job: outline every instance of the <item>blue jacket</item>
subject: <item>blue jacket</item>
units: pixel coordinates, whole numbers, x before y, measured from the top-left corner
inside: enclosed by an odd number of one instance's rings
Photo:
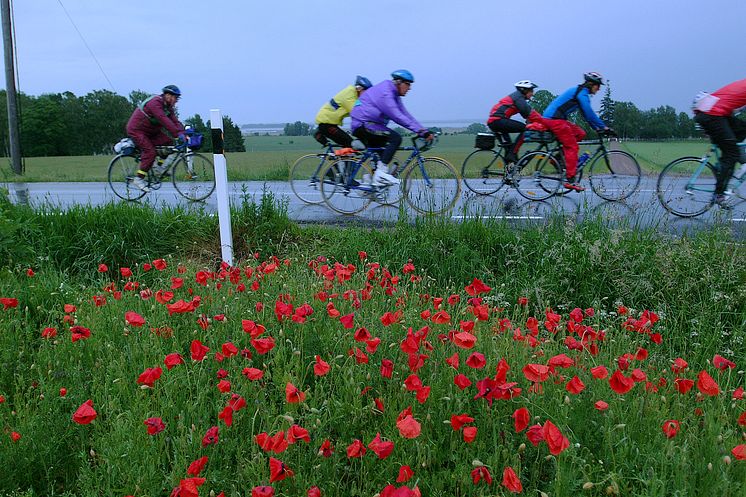
[[[350,113],[351,119],[351,128],[353,132],[363,125],[371,131],[385,131],[390,120],[411,131],[417,133],[425,129],[406,109],[395,85],[392,80],[386,80],[373,86],[362,94]]]
[[[606,128],[606,124],[596,115],[591,106],[589,92],[589,88],[582,86],[577,86],[570,88],[554,99],[544,111],[543,117],[550,119],[558,119],[567,120],[571,114],[580,109],[583,116],[593,129],[598,130]]]

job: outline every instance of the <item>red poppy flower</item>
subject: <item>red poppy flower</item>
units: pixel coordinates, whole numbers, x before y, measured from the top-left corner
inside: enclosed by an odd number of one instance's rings
[[[231,388],[231,383],[226,380],[222,380],[218,383],[217,387],[218,389],[221,393],[225,393],[230,392]]]
[[[737,421],[738,424],[742,426],[746,426],[746,411],[744,411],[739,417]]]
[[[688,367],[688,363],[682,358],[678,358],[673,361],[673,363],[670,370],[676,374],[682,373],[681,372]]]
[[[461,414],[459,415],[452,415],[450,420],[453,431],[459,431],[464,424],[472,423],[475,419],[466,414]]]
[[[61,387],[59,391],[60,398],[61,397],[65,397],[67,394],[67,389],[63,387]]]
[[[594,367],[591,369],[591,373],[595,379],[606,379],[608,376],[608,371],[606,367],[602,365],[601,365]]]
[[[103,273],[108,271],[108,267],[106,264],[102,263],[98,265],[98,272]]]
[[[365,341],[366,345],[366,351],[371,354],[375,353],[377,349],[381,342],[381,339],[377,337]]]
[[[390,441],[382,441],[379,433],[377,433],[375,438],[368,444],[368,448],[372,450],[381,460],[386,459],[392,452],[394,448],[394,443]]]
[[[746,444],[742,444],[733,448],[731,452],[737,460],[746,460]]]
[[[73,415],[72,419],[75,423],[85,425],[90,423],[97,417],[97,413],[93,407],[93,401],[89,399],[80,406]]]
[[[165,429],[165,425],[160,417],[152,417],[151,418],[147,418],[144,422],[147,428],[147,433],[152,436],[161,432]]]
[[[274,497],[274,491],[273,487],[269,486],[258,486],[253,488],[252,487],[252,492],[251,497]]]
[[[480,280],[476,278],[474,278],[473,282],[465,287],[465,290],[467,294],[473,297],[483,293],[487,293],[492,289]]]
[[[617,393],[621,395],[626,393],[630,391],[634,386],[634,379],[625,377],[619,370],[616,370],[609,379],[609,383],[612,389]]]
[[[437,312],[432,316],[432,322],[436,324],[446,324],[450,322],[451,318],[449,314],[445,311],[441,310]]]
[[[507,488],[510,492],[517,493],[522,492],[523,488],[520,480],[515,472],[512,467],[507,467],[504,469],[503,476],[502,485]]]
[[[559,354],[549,359],[547,364],[549,367],[560,368],[568,368],[574,365],[574,361],[569,357],[565,354]]]
[[[306,395],[305,393],[301,391],[295,386],[291,382],[286,383],[285,391],[286,401],[289,403],[299,403],[305,401]]]
[[[415,391],[419,389],[423,386],[421,379],[417,375],[411,374],[404,380],[404,385],[407,391]]]
[[[322,360],[320,356],[316,354],[315,358],[315,362],[313,368],[315,376],[323,376],[329,373],[330,369],[330,365],[326,361]]]
[[[231,342],[227,342],[221,345],[222,354],[226,357],[230,357],[234,356],[238,354],[238,350],[236,346],[232,343]]]
[[[477,340],[475,336],[468,332],[463,332],[456,333],[453,337],[453,343],[458,347],[464,349],[469,349],[473,348]]]
[[[321,490],[316,486],[312,486],[307,492],[307,497],[321,497],[322,495]]]
[[[694,380],[681,378],[676,378],[674,381],[674,386],[677,391],[681,394],[685,394],[693,388],[694,384]]]
[[[136,383],[146,385],[153,388],[155,382],[161,377],[162,373],[162,368],[158,367],[153,368],[146,368],[139,376]]]
[[[720,370],[732,369],[736,367],[735,363],[717,354],[716,353],[712,361],[714,367]]]
[[[598,411],[603,411],[607,410],[609,406],[608,403],[605,402],[601,400],[598,400],[594,405],[595,409],[600,410]]]
[[[250,342],[259,355],[264,355],[271,351],[275,346],[275,342],[274,338],[270,337],[262,338],[252,339]]]
[[[204,468],[208,461],[208,456],[204,456],[194,461],[189,465],[187,470],[187,474],[191,476],[198,476]]]
[[[13,431],[12,433],[11,431],[10,437],[11,439],[14,443],[19,441],[22,437],[23,436],[19,433],[15,431]]]
[[[429,396],[431,391],[431,387],[429,386],[425,386],[417,390],[416,394],[416,398],[419,403],[422,404],[426,401]]]
[[[636,383],[642,382],[647,380],[647,375],[640,369],[639,368],[635,368],[630,375],[631,379]]]
[[[527,364],[522,370],[524,375],[529,381],[534,382],[542,382],[546,380],[549,375],[549,368],[546,366],[538,364]]]
[[[287,439],[289,444],[293,444],[299,441],[305,441],[306,443],[310,443],[310,436],[309,431],[294,423],[288,430],[287,435]]]
[[[487,485],[491,485],[493,480],[488,468],[484,466],[479,466],[471,471],[472,483],[476,485],[479,481],[483,479]]]
[[[570,444],[568,439],[562,435],[560,431],[551,421],[547,420],[544,425],[543,429],[544,435],[544,439],[547,443],[551,454],[558,455],[570,446]]]
[[[52,327],[47,327],[42,331],[41,336],[44,338],[50,339],[56,337],[58,333],[56,328]]]
[[[566,389],[569,393],[574,394],[578,394],[582,392],[585,388],[585,384],[577,377],[579,376],[574,376],[566,385]]]
[[[405,417],[399,420],[396,424],[401,436],[405,438],[413,439],[418,437],[421,432],[421,427],[420,423],[413,418],[412,415],[406,415]]]
[[[527,428],[530,421],[530,413],[526,407],[522,407],[513,412],[512,416],[514,419],[514,425],[516,433],[521,432]]]
[[[742,387],[738,387],[733,393],[732,398],[738,400],[742,400],[744,397],[744,388]]]
[[[269,464],[270,470],[270,483],[283,480],[294,475],[294,472],[290,469],[281,461],[270,456]]]
[[[164,271],[167,267],[166,261],[163,259],[157,259],[153,261],[152,262],[153,267],[159,271]]]
[[[454,384],[460,388],[462,390],[463,390],[468,387],[472,384],[471,380],[469,380],[469,378],[462,374],[459,374],[454,377]]]
[[[536,424],[529,427],[526,433],[527,439],[533,444],[531,445],[537,446],[540,442],[544,441],[544,430],[542,424]]]
[[[382,377],[387,378],[391,378],[392,376],[394,365],[393,361],[387,359],[383,359],[381,363],[380,372]]]
[[[471,426],[467,427],[464,427],[463,432],[463,439],[465,443],[472,443],[475,439],[477,435],[478,430],[477,427]]]
[[[227,405],[218,415],[218,419],[223,421],[227,427],[231,427],[233,420],[233,415],[234,411],[231,405]]]
[[[185,363],[181,354],[177,353],[172,353],[165,356],[164,363],[169,371],[170,370],[177,365]]]
[[[75,325],[70,328],[71,334],[71,341],[74,342],[86,339],[90,337],[91,333],[90,329],[77,325]]]
[[[318,454],[326,458],[331,457],[334,451],[334,449],[331,443],[328,439],[325,439],[319,449]]]
[[[710,396],[715,396],[719,394],[720,390],[718,385],[710,375],[703,369],[698,375],[697,383],[696,384],[698,389],[704,394]]]
[[[353,458],[362,458],[367,451],[367,449],[360,439],[355,439],[346,449],[347,457],[352,459]]]
[[[250,368],[248,367],[243,369],[242,374],[247,378],[252,381],[256,381],[262,378],[264,374],[262,370],[255,368]]]
[[[667,438],[671,438],[675,437],[678,432],[680,428],[680,422],[676,420],[668,420],[663,423],[662,429]]]
[[[209,445],[213,445],[218,443],[219,439],[219,430],[217,426],[213,426],[207,430],[201,442],[203,447],[205,447]]]
[[[459,357],[458,353],[454,353],[453,355],[447,358],[445,362],[449,365],[455,369],[458,369],[459,365]]]
[[[181,479],[179,486],[175,488],[172,495],[180,497],[199,497],[198,492],[198,488],[205,483],[206,480],[203,478],[196,477]]]
[[[486,360],[483,354],[478,352],[474,352],[467,358],[466,362],[467,366],[468,366],[474,369],[483,369],[486,365]]]
[[[340,317],[339,320],[345,329],[349,329],[353,328],[354,324],[353,322],[354,318],[354,313],[351,313]]]

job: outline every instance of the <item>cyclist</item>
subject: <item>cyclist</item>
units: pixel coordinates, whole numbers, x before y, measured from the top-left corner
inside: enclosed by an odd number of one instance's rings
[[[401,126],[413,132],[429,141],[433,141],[433,134],[421,124],[406,110],[401,99],[409,91],[414,80],[412,73],[407,70],[396,70],[391,75],[392,80],[386,80],[373,86],[361,96],[358,102],[351,112],[353,135],[358,138],[369,147],[385,147],[377,164],[372,180],[374,185],[400,184],[400,180],[390,173],[388,166],[401,143],[402,139],[401,135],[386,126],[391,119]]]
[[[318,126],[314,136],[315,139],[325,147],[328,143],[328,139],[332,140],[336,143],[344,147],[352,147],[353,138],[339,127],[342,122],[350,113],[357,100],[372,84],[368,78],[361,76],[357,76],[354,84],[346,87],[339,92],[321,107],[316,116],[316,122]]]
[[[149,189],[145,177],[155,161],[156,155],[156,147],[173,144],[173,137],[177,137],[182,142],[186,141],[185,127],[178,119],[175,106],[182,94],[176,85],[168,85],[162,88],[162,94],[149,97],[137,107],[131,116],[126,126],[127,134],[141,150],[140,165],[132,184],[139,189],[147,192]]]
[[[717,145],[721,151],[721,156],[719,166],[716,170],[716,184],[714,196],[714,201],[722,208],[728,209],[733,208],[726,203],[728,197],[727,186],[736,163],[740,161],[740,153],[738,143],[746,138],[746,122],[734,116],[746,105],[746,78],[727,85],[710,94],[700,93],[694,103],[694,120],[705,130],[713,144]]]
[[[517,163],[518,152],[523,141],[523,134],[526,128],[526,124],[509,118],[518,112],[526,121],[533,120],[532,113],[539,117],[538,113],[533,111],[529,103],[538,85],[529,80],[522,80],[514,84],[516,90],[503,98],[496,104],[492,108],[486,125],[506,143],[511,143],[510,133],[520,133],[515,143],[506,153],[506,163]]]
[[[580,184],[576,182],[575,175],[577,171],[578,153],[578,141],[582,140],[586,134],[581,127],[567,120],[579,108],[583,117],[594,130],[611,132],[610,128],[599,118],[593,110],[590,103],[590,96],[595,95],[603,84],[603,76],[597,72],[586,72],[584,76],[584,82],[576,87],[571,87],[553,100],[545,110],[542,123],[553,132],[557,139],[562,145],[564,155],[566,171],[566,181],[563,187],[577,191],[586,190]]]

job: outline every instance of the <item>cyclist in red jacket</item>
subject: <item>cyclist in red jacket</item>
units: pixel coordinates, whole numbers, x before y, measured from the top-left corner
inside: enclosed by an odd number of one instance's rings
[[[174,136],[182,142],[186,141],[185,129],[183,125],[178,119],[175,106],[182,94],[176,85],[167,85],[162,90],[162,94],[152,96],[139,105],[132,114],[126,126],[127,133],[141,150],[140,167],[132,183],[137,188],[144,191],[149,191],[145,177],[155,161],[156,155],[156,146],[172,145]]]
[[[710,94],[703,93],[698,96],[694,103],[694,120],[705,130],[712,142],[720,148],[722,154],[720,160],[719,166],[716,170],[716,184],[714,196],[714,201],[722,208],[728,209],[733,208],[727,202],[727,186],[736,163],[740,161],[740,153],[738,143],[746,138],[746,122],[735,117],[736,113],[746,106],[746,78],[727,85]]]
[[[533,111],[529,103],[538,85],[529,80],[522,80],[514,84],[516,91],[504,97],[492,107],[487,125],[496,135],[501,136],[501,143],[511,143],[510,133],[520,133],[514,145],[507,150],[505,159],[506,163],[517,163],[518,152],[523,142],[523,134],[526,128],[526,124],[509,118],[518,113],[527,121],[533,119],[532,112],[538,117],[538,113]]]

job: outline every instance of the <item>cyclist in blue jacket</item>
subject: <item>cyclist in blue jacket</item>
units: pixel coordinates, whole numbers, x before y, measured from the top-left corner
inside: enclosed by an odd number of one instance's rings
[[[598,92],[603,82],[603,77],[598,72],[589,72],[584,74],[584,82],[580,85],[572,87],[554,99],[545,110],[543,115],[545,119],[541,122],[551,130],[562,145],[565,161],[567,180],[564,184],[565,188],[583,192],[584,188],[575,180],[578,158],[578,142],[582,140],[586,134],[582,128],[568,121],[569,117],[579,109],[583,117],[593,129],[598,131],[602,130],[609,131],[608,127],[596,114],[593,110],[590,103],[590,97]]]

